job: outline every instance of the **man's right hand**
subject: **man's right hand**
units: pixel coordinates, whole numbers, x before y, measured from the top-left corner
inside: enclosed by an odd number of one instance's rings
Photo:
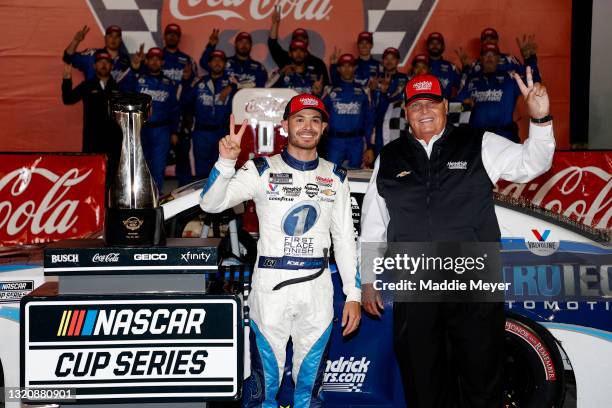
[[[137,70],[135,71],[139,70],[141,64],[145,57],[144,48],[144,43],[142,43],[139,48],[139,51],[133,55],[132,59],[131,64],[132,69]]]
[[[229,134],[227,135],[219,141],[219,154],[221,158],[232,160],[236,160],[239,155],[241,150],[240,146],[242,137],[246,129],[247,123],[246,118],[236,133],[235,128],[235,119],[233,113],[230,117],[230,125]]]
[[[371,283],[367,283],[362,285],[362,305],[367,313],[374,316],[381,317],[381,311],[384,310],[384,304],[381,296],[378,290],[375,289]]]
[[[460,60],[463,67],[465,67],[469,65],[470,64],[470,60],[468,55],[462,47],[458,47],[455,51],[456,54]]]
[[[275,24],[279,24],[281,20],[280,5],[277,3],[274,7],[273,11],[271,15],[272,23]]]
[[[208,45],[215,46],[219,43],[219,34],[220,30],[218,29],[213,29],[211,34],[209,37]]]
[[[72,67],[70,64],[66,64],[65,62],[63,72],[63,79],[71,79]]]
[[[76,32],[73,38],[73,42],[74,40],[77,44],[83,41],[90,30],[90,29],[86,24],[82,29]]]

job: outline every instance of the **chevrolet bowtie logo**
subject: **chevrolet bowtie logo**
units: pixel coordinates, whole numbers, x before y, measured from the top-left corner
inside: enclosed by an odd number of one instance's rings
[[[410,174],[412,172],[410,171],[403,171],[399,173],[394,177],[398,178],[406,176]]]

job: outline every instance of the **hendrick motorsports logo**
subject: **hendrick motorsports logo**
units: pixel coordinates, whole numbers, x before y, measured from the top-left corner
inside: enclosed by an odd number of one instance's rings
[[[548,256],[554,253],[558,250],[560,243],[552,241],[547,241],[550,235],[551,230],[544,230],[542,233],[536,229],[532,229],[532,232],[537,240],[538,241],[529,241],[525,240],[525,244],[529,251],[536,255],[541,256]]]
[[[238,392],[241,352],[239,348],[242,332],[238,332],[239,301],[234,296],[182,297],[169,295],[162,298],[152,296],[146,299],[123,299],[98,297],[94,300],[28,300],[24,307],[24,350],[23,379],[26,387],[68,386],[77,390],[77,399],[87,401],[121,399],[133,401],[161,397],[182,399],[188,394],[201,400],[211,397],[234,398]]]
[[[323,383],[323,388],[325,391],[338,392],[361,392],[361,389],[366,379],[367,373],[369,368],[370,362],[365,356],[360,359],[340,357],[338,360],[328,360],[326,366]]]

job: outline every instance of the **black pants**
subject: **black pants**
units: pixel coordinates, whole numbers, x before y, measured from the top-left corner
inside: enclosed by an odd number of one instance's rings
[[[411,408],[439,408],[458,407],[481,408],[501,408],[503,403],[503,379],[505,323],[504,306],[500,303],[398,303],[394,303],[394,348],[400,368],[407,406]]]

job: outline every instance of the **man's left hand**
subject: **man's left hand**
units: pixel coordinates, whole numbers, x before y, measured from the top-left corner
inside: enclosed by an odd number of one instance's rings
[[[547,92],[546,87],[539,83],[534,84],[531,67],[526,67],[526,85],[519,75],[515,71],[513,75],[524,98],[527,108],[528,113],[531,118],[538,119],[545,117],[549,114],[549,98]]]
[[[360,322],[361,316],[361,307],[359,302],[353,301],[349,301],[344,304],[342,322],[342,326],[344,329],[342,333],[343,336],[346,336],[355,331],[358,327]]]
[[[518,46],[524,59],[526,59],[533,55],[535,55],[537,51],[537,44],[535,41],[535,35],[527,35],[523,34],[522,42],[517,36],[516,41]]]
[[[221,91],[218,97],[221,102],[224,103],[226,103],[225,102],[232,90],[232,86],[228,85]]]

